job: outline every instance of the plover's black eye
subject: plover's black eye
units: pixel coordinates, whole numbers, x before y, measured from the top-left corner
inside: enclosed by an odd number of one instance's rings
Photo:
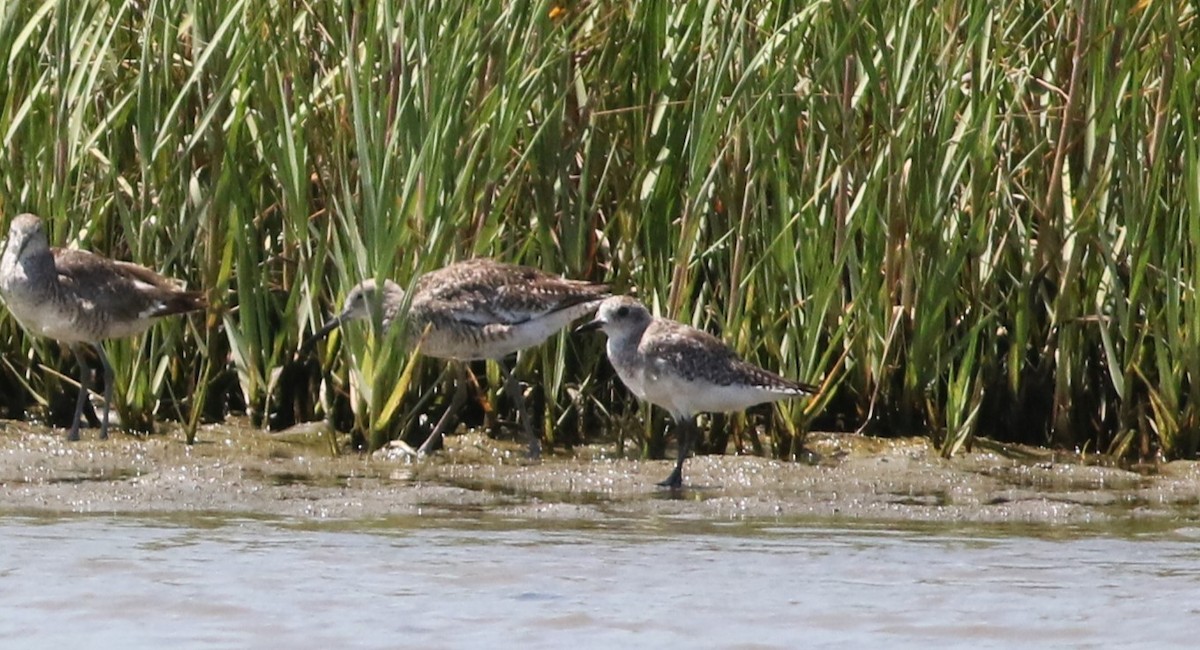
[[[629,313],[629,309],[627,306],[623,306],[617,309],[617,316],[621,318],[627,317]]]

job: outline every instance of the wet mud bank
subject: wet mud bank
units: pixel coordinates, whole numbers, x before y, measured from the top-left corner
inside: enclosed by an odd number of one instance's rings
[[[338,453],[331,433],[318,424],[282,433],[268,433],[230,424],[203,428],[194,447],[183,444],[181,433],[142,438],[116,434],[112,440],[66,443],[61,432],[17,422],[0,422],[0,512],[149,514],[179,512],[322,519],[353,519],[422,515],[618,521],[631,518],[666,517],[718,521],[736,519],[800,519],[846,521],[1108,525],[1135,522],[1190,526],[1200,521],[1200,462],[1165,463],[1147,475],[1085,462],[1080,458],[1037,449],[978,450],[945,460],[923,439],[882,440],[842,434],[811,434],[808,445],[821,458],[816,464],[786,463],[757,457],[703,456],[688,460],[684,490],[675,494],[654,485],[670,471],[670,462],[617,458],[611,444],[553,453],[534,465],[522,461],[522,447],[470,433],[447,438],[447,450],[419,461],[393,448],[369,456]]]

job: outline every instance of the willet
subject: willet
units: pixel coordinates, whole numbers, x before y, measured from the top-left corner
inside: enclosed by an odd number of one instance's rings
[[[516,405],[532,459],[540,456],[540,440],[533,430],[522,393],[511,371],[502,361],[504,357],[541,343],[582,315],[594,310],[599,302],[610,295],[605,285],[563,278],[529,267],[502,263],[486,258],[473,258],[424,274],[416,280],[406,314],[410,348],[419,343],[422,355],[452,360],[456,368],[456,388],[449,406],[419,450],[423,454],[439,441],[466,398],[465,361],[490,359],[497,361],[505,377],[505,390]],[[345,299],[342,311],[323,325],[301,346],[308,349],[315,340],[348,321],[370,318],[371,305],[381,306],[380,322],[385,329],[397,320],[405,300],[405,291],[395,283],[386,279],[380,292],[375,280],[366,280],[353,287]]]
[[[673,473],[658,485],[675,489],[682,487],[682,467],[698,433],[694,418],[700,412],[740,411],[751,406],[815,392],[812,386],[787,379],[740,359],[733,350],[717,338],[705,332],[669,319],[654,317],[645,306],[630,297],[618,296],[606,299],[599,307],[596,318],[577,330],[603,329],[608,336],[607,356],[623,383],[637,397],[666,409],[678,425],[678,454]]]
[[[174,281],[140,265],[109,259],[84,250],[50,248],[41,219],[31,214],[20,214],[11,222],[7,242],[0,263],[0,292],[9,310],[21,326],[32,334],[58,340],[70,347],[80,367],[80,388],[68,440],[77,440],[87,391],[88,367],[80,345],[86,343],[97,351],[104,373],[104,414],[101,425],[100,439],[107,438],[113,379],[113,371],[101,344],[104,339],[134,336],[146,330],[159,317],[204,309],[206,303],[201,293],[180,290]]]

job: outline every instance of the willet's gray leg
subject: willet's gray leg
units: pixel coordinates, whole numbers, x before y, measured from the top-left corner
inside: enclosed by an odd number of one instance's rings
[[[678,452],[676,463],[673,471],[668,478],[658,483],[659,486],[666,487],[676,490],[682,488],[682,468],[692,446],[698,430],[694,418],[677,421]]]
[[[497,361],[505,377],[505,390],[518,409],[518,413],[528,446],[527,456],[531,459],[539,459],[541,454],[541,442],[532,427],[523,394],[512,370],[508,368],[502,360]]]
[[[67,436],[67,441],[78,441],[80,438],[79,430],[83,412],[84,404],[88,390],[88,380],[89,368],[81,349],[78,345],[72,344],[70,348],[74,354],[80,371],[79,378],[79,392],[70,430]]]
[[[99,343],[93,343],[92,346],[97,352],[103,367],[104,375],[104,412],[101,425],[100,439],[107,439],[112,389],[114,378],[114,373],[103,348]]]
[[[450,362],[455,368],[455,390],[450,403],[428,438],[422,443],[418,450],[418,454],[426,454],[434,444],[441,441],[446,431],[454,421],[458,411],[466,401],[467,393],[467,378],[463,362],[455,360]]]

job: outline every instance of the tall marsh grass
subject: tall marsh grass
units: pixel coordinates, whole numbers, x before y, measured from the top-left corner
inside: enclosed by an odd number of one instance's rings
[[[365,328],[347,328],[308,358],[295,356],[299,343],[356,281],[366,277],[411,279],[456,259],[482,254],[611,284],[677,319],[718,333],[749,359],[824,388],[816,399],[783,405],[759,439],[760,412],[711,429],[707,445],[794,456],[810,427],[932,436],[948,455],[980,435],[1127,455],[1194,457],[1200,437],[1200,158],[1197,147],[1200,42],[1194,5],[1178,2],[643,2],[503,1],[406,3],[126,0],[0,2],[0,216],[31,210],[49,219],[54,240],[149,264],[207,290],[213,309],[207,320],[165,322],[137,341],[111,343],[121,418],[140,429],[163,417],[195,425],[238,411],[272,428],[327,415],[370,448],[398,435],[419,438],[446,399],[441,362],[427,362]],[[636,406],[603,361],[601,340],[563,336],[519,359],[547,435],[565,444],[602,438],[609,423],[629,423]],[[12,318],[0,317],[0,411],[14,418],[43,401],[56,418],[63,350],[21,334]],[[653,453],[661,452],[658,421],[625,430]],[[474,367],[495,404],[498,372]],[[475,423],[509,415],[499,412],[472,411]]]

